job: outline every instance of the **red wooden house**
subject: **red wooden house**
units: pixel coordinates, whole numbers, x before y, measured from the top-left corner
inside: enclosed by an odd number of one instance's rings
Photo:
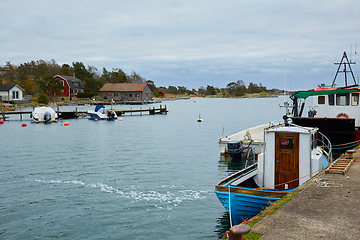
[[[80,92],[84,92],[85,87],[82,81],[74,76],[57,75],[53,78],[60,79],[58,80],[62,83],[65,88],[66,89],[63,89],[61,93],[55,93],[55,96],[63,96],[72,98],[73,97],[77,97],[77,93]]]

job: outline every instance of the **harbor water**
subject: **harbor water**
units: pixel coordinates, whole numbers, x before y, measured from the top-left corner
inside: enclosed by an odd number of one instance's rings
[[[196,98],[172,101],[142,106],[142,108],[166,106],[169,111],[166,115],[137,114],[121,116],[122,121],[92,121],[85,118],[66,120],[70,126],[64,126],[65,119],[51,124],[34,124],[27,115],[20,121],[18,116],[12,115],[10,120],[0,125],[0,239],[171,239],[175,240],[194,239],[220,239],[229,228],[229,216],[214,194],[214,186],[218,181],[244,167],[244,162],[233,162],[219,154],[217,139],[256,125],[281,120],[284,110],[278,106],[284,102],[283,96],[276,98],[244,98],[234,99]],[[137,109],[141,106],[115,105],[116,109]],[[79,110],[93,109],[95,106],[78,106]],[[68,106],[68,110],[74,110],[76,106]],[[204,122],[196,122],[200,115]],[[22,123],[26,123],[28,127],[21,127]]]

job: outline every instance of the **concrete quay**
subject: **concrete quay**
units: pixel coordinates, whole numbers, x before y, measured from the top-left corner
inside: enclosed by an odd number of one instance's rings
[[[274,212],[263,219],[258,223],[252,227],[251,231],[264,234],[259,240],[278,239],[324,239],[328,240],[351,239],[360,239],[360,149],[354,153],[355,161],[344,175],[340,174],[323,174],[311,180],[309,184],[289,201]]]

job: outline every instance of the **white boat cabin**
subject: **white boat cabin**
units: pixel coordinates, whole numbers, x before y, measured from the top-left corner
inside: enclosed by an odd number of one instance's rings
[[[324,159],[322,151],[316,144],[316,140],[318,129],[316,128],[293,126],[280,126],[277,127],[265,129],[265,133],[266,143],[264,152],[259,155],[258,159],[257,178],[255,180],[259,187],[274,189],[291,189],[297,187],[305,182],[313,176],[318,173],[318,170],[322,169]]]
[[[355,118],[355,126],[360,126],[360,112],[359,99],[360,87],[353,88],[349,88],[353,91],[358,91],[356,92],[346,92],[346,90],[340,90],[332,88],[319,88],[315,91],[326,91],[328,94],[321,95],[313,97],[313,107],[317,114],[313,117],[344,118]]]
[[[354,74],[351,68],[351,64],[355,64],[355,62],[349,61],[345,51],[340,62],[335,64],[339,66],[331,86],[325,86],[325,84],[321,84],[316,90],[302,91],[297,92],[290,96],[293,102],[293,117],[302,117],[302,113],[305,105],[305,101],[308,97],[312,98],[312,109],[308,113],[308,117],[323,118],[351,118],[355,119],[355,127],[360,127],[360,108],[359,103],[360,85],[356,83]],[[344,83],[345,83],[344,87],[339,87],[334,84],[339,73],[344,75],[345,79]],[[348,85],[348,76],[351,76],[354,84],[352,85]],[[301,103],[301,98],[304,101]]]

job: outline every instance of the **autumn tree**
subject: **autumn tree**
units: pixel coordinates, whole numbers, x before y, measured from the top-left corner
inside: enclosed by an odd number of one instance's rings
[[[130,76],[128,76],[128,81],[134,83],[142,83],[146,82],[146,79],[142,77],[137,73],[134,71],[133,70]]]
[[[123,70],[118,68],[114,69],[110,73],[104,66],[100,79],[105,83],[124,83],[128,82],[127,76]]]
[[[151,80],[147,80],[146,82],[151,89],[153,93],[156,97],[159,97],[160,96],[158,92],[157,87],[156,87],[154,82]]]
[[[38,83],[40,87],[40,91],[41,91],[48,94],[48,95],[53,96],[55,92],[56,93],[60,93],[62,89],[66,89],[65,88],[60,82],[59,79],[55,78],[51,75],[47,75],[42,78],[38,79],[37,82]]]
[[[216,91],[214,87],[209,85],[208,84],[205,92],[206,95],[216,95]]]
[[[73,75],[73,70],[69,64],[64,64],[61,66],[60,75],[71,76]]]

